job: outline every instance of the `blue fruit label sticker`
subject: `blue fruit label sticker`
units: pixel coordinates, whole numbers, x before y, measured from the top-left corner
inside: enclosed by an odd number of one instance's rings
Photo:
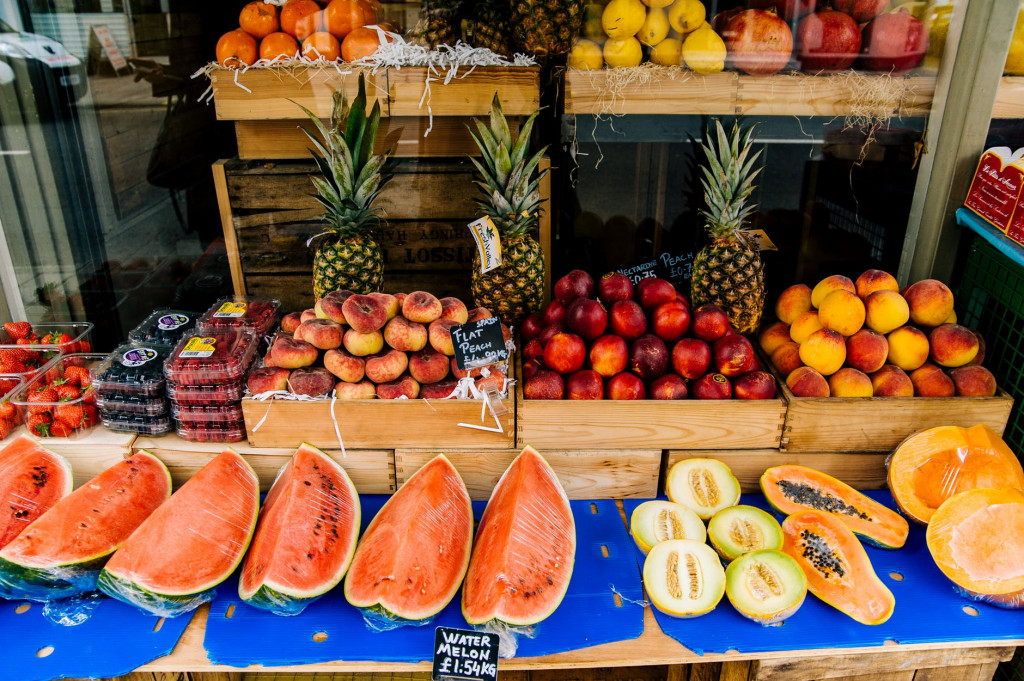
[[[212,356],[215,351],[216,338],[210,337],[196,336],[189,339],[184,347],[177,355],[181,358],[203,358]]]
[[[189,317],[181,314],[169,314],[159,318],[158,323],[158,328],[161,330],[168,331],[177,329],[191,321]]]
[[[157,357],[159,353],[149,348],[135,348],[126,352],[122,356],[121,362],[124,366],[133,367],[141,366]]]
[[[247,308],[247,302],[235,302],[229,301],[222,304],[214,314],[213,317],[228,318],[239,318],[245,316]]]

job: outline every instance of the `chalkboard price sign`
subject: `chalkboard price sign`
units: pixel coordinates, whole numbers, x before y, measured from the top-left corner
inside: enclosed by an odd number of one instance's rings
[[[450,328],[457,367],[461,370],[466,370],[486,366],[508,360],[508,354],[499,317],[489,317]]]
[[[432,674],[432,681],[464,680],[475,681],[496,681],[499,652],[499,639],[497,634],[446,627],[436,627]]]
[[[620,268],[616,271],[626,275],[636,284],[642,279],[658,277],[666,280],[673,284],[678,290],[684,290],[691,277],[694,252],[676,253],[663,252],[656,258],[627,267]]]

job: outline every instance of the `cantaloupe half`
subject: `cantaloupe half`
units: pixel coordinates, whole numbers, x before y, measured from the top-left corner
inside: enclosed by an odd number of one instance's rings
[[[1024,608],[1024,491],[1016,489],[975,489],[954,496],[946,500],[931,517],[926,533],[928,548],[939,569],[965,594],[975,599],[1010,608]]]
[[[888,464],[888,484],[895,500],[905,515],[918,523],[927,524],[940,505],[949,498],[965,491],[981,488],[1009,488],[1024,489],[1024,470],[1013,452],[999,436],[984,424],[968,428],[945,426],[925,430],[909,437],[896,448]]]
[[[687,507],[670,501],[654,500],[642,503],[634,509],[630,519],[630,530],[634,541],[643,553],[647,554],[653,546],[663,541],[674,539],[690,539],[703,543],[706,538],[706,530],[703,522],[694,511]]]

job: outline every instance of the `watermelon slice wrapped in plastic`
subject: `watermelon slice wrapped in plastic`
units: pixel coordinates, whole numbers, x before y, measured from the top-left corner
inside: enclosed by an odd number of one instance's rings
[[[44,448],[27,436],[21,435],[0,450],[0,549],[6,546],[26,528],[63,497],[71,493],[73,486],[71,466],[63,457]]]

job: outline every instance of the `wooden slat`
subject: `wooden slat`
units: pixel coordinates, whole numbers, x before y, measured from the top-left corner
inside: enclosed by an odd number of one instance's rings
[[[905,670],[907,671],[878,673],[837,677],[834,681],[913,681],[914,677],[914,670]]]
[[[552,235],[551,176],[550,172],[542,178],[538,189],[542,197],[547,200],[542,203],[542,210],[538,227],[538,242],[545,256],[545,268],[544,283],[545,305],[551,299],[553,283],[552,273],[554,253],[552,249]],[[538,169],[541,173],[551,167],[550,159],[546,157],[541,159],[538,165]]]
[[[1003,76],[997,92],[992,118],[1020,118],[1024,109],[1024,77],[1018,77]]]
[[[232,209],[228,195],[227,178],[225,172],[225,165],[228,160],[218,160],[212,167],[215,188],[229,266],[235,296],[241,296],[245,294],[245,280],[239,254],[238,240],[233,225]]]
[[[771,76],[739,76],[737,83],[736,113],[747,115],[844,116],[868,112],[875,115],[924,116],[928,114],[935,88],[935,77],[900,77],[865,75],[813,75],[788,73]],[[882,110],[877,109],[892,105],[888,98],[902,87],[903,96],[895,101],[898,107]],[[872,84],[878,88],[878,103],[871,102]]]
[[[579,451],[541,450],[542,454],[552,467],[570,499],[599,499],[650,498],[656,496],[661,458],[661,450]],[[459,471],[473,500],[487,500],[497,482],[520,450],[492,451],[465,450],[461,448],[457,450],[449,448],[431,450],[417,449],[395,449],[396,482],[399,486],[437,454],[443,452]]]
[[[426,67],[405,67],[400,69],[389,69],[387,75],[391,116],[428,116],[428,112],[434,116],[483,116],[488,115],[493,97],[497,93],[501,100],[504,113],[509,116],[530,115],[540,106],[539,67],[477,67],[473,69],[463,67],[455,77],[445,83],[445,73],[430,74],[429,92],[426,96],[428,74]]]
[[[934,668],[917,670],[914,676],[914,681],[990,681],[993,677],[998,666],[997,661],[984,664],[974,665],[964,665],[953,667]]]
[[[347,73],[341,73],[334,68],[300,67],[292,69],[254,68],[241,73],[230,69],[217,69],[210,74],[218,120],[306,119],[296,103],[306,107],[322,118],[330,118],[332,106],[332,90],[344,88],[350,101],[356,96],[359,69],[346,69]],[[383,117],[388,115],[387,78],[385,73],[374,74],[364,69],[367,96],[380,102]],[[248,88],[249,92],[234,83],[238,83]]]
[[[644,667],[625,667],[609,669],[553,670],[534,670],[529,672],[528,681],[665,681],[667,674],[667,667],[663,665]],[[499,667],[499,681],[506,681],[512,676],[502,672]]]
[[[809,679],[835,679],[862,674],[893,674],[921,668],[948,667],[988,664],[1008,659],[1012,656],[1014,649],[1005,647],[987,648],[960,648],[926,651],[895,649],[884,654],[868,655],[849,655],[839,654],[825,658],[798,659],[770,658],[761,660],[756,681],[805,681]]]
[[[566,92],[565,110],[567,114],[708,114],[731,115],[736,114],[737,74],[732,72],[702,75],[680,69],[672,78],[662,71],[646,70],[646,79],[624,85],[612,86],[617,75],[606,70],[588,71],[569,69],[565,82]]]
[[[470,276],[467,271],[437,270],[407,271],[386,271],[384,279],[384,292],[393,293],[420,290],[428,291],[439,297],[456,297],[464,301],[471,307]],[[273,297],[282,301],[282,309],[289,311],[302,310],[313,307],[314,301],[312,290],[312,271],[305,271],[267,275],[247,275],[246,282],[248,295]]]

